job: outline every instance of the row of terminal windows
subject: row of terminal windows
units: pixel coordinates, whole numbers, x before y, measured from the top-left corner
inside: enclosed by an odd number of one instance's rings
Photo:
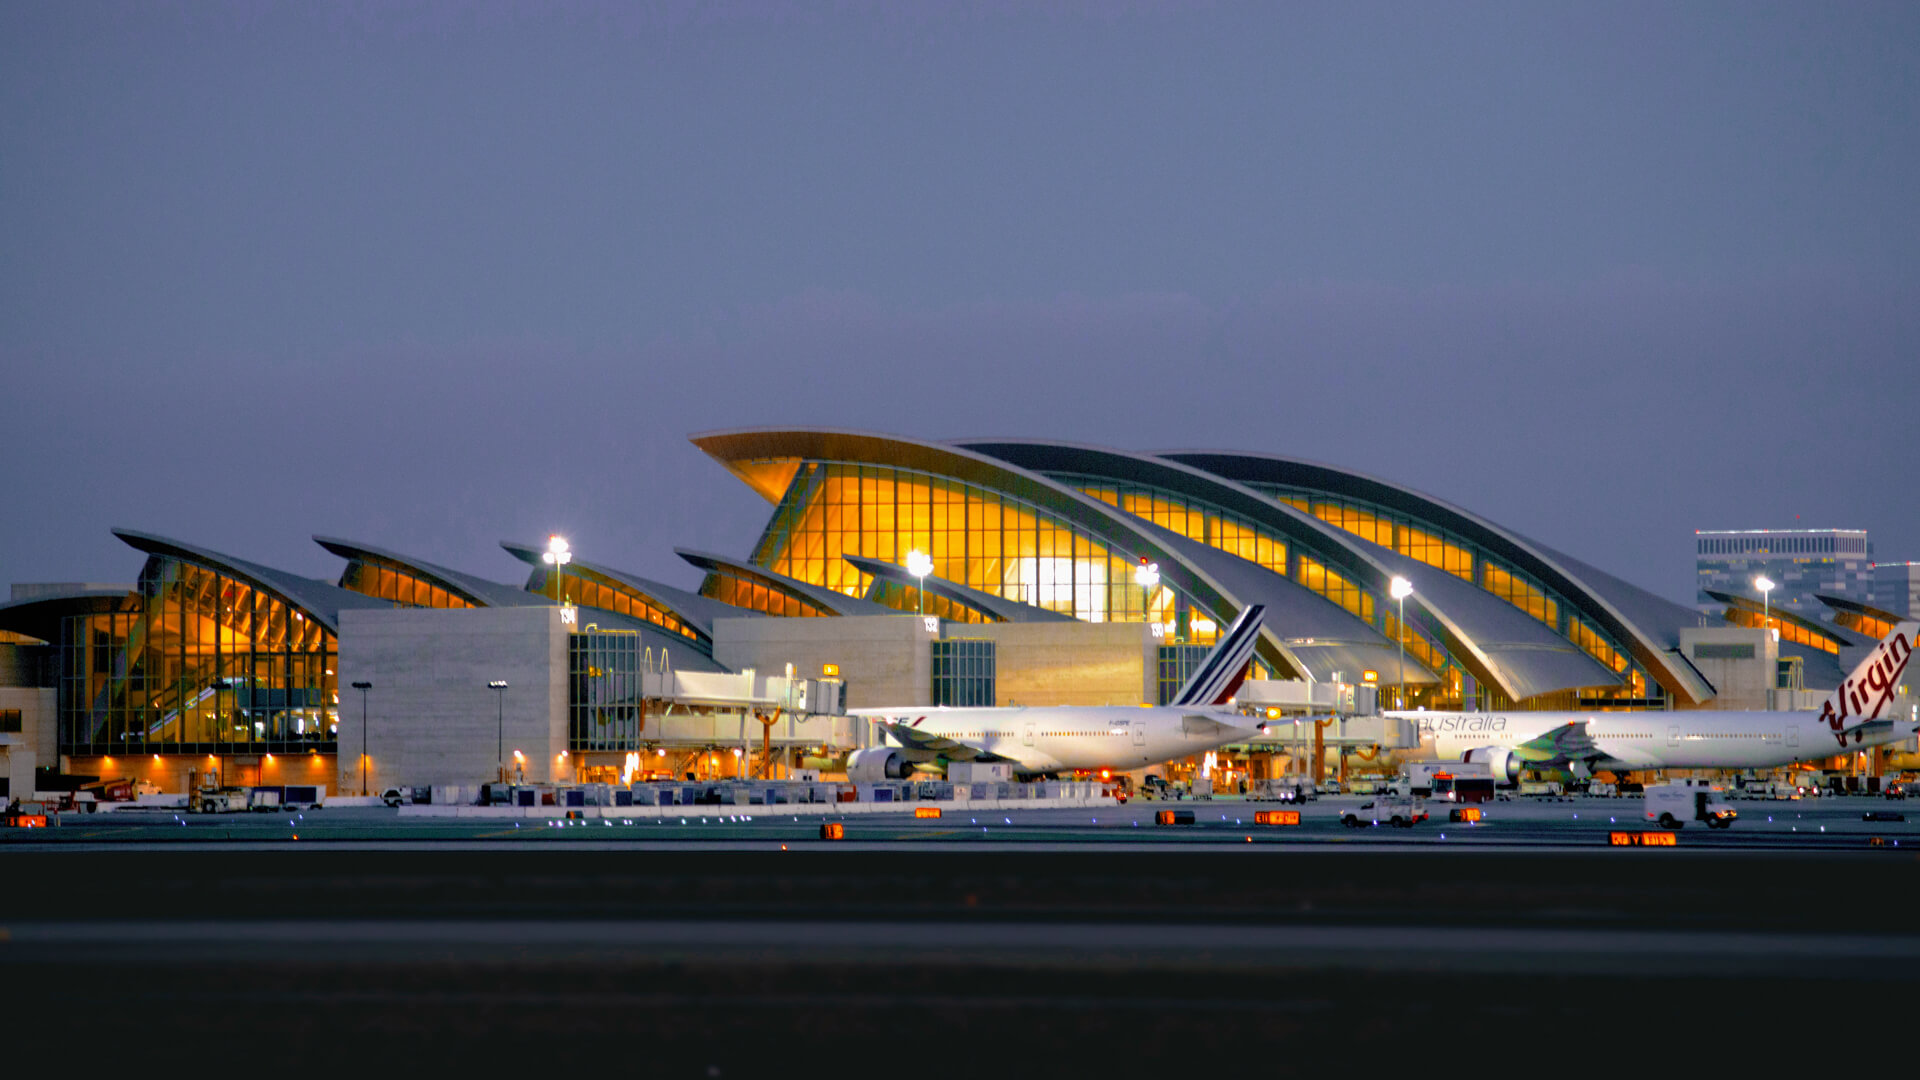
[[[1836,655],[1839,651],[1839,641],[1824,635],[1813,632],[1796,623],[1777,618],[1767,619],[1762,614],[1731,607],[1726,610],[1726,619],[1735,625],[1757,628],[1767,626],[1777,630],[1781,639]]]
[[[777,616],[790,617],[829,617],[833,614],[782,590],[771,588],[761,582],[744,579],[724,571],[715,570],[709,573],[701,588],[701,595],[732,605]]]
[[[1619,673],[1631,668],[1631,659],[1594,627],[1567,613],[1563,621],[1563,605],[1542,585],[1514,569],[1496,563],[1463,542],[1414,526],[1408,520],[1361,502],[1327,498],[1295,489],[1254,485],[1284,503],[1375,544],[1386,547],[1469,582],[1473,582],[1565,636],[1598,661]],[[1405,635],[1409,650],[1415,650],[1419,636],[1410,629]],[[1362,614],[1337,594],[1325,594],[1357,614]],[[1432,648],[1433,664],[1441,662],[1441,651]],[[1478,581],[1475,572],[1476,560],[1479,567]]]
[[[1866,554],[1868,546],[1865,538],[1822,536],[1763,536],[1747,538],[1704,538],[1698,541],[1698,555],[1725,555]]]
[[[943,639],[931,643],[933,705],[957,707],[993,707],[996,702],[995,642],[989,640]]]
[[[467,600],[429,582],[390,566],[357,557],[349,563],[340,581],[340,587],[366,595],[410,606],[444,609],[469,608],[475,606]]]
[[[1135,559],[1028,505],[983,488],[908,470],[830,462],[810,462],[795,475],[751,561],[780,574],[856,597],[867,595],[871,580],[842,558],[854,554],[902,565],[910,549],[930,555],[934,575],[1004,599],[1030,604],[1090,622],[1141,621],[1147,597],[1133,582]],[[1152,602],[1169,606],[1160,595]]]
[[[650,603],[630,590],[589,571],[576,570],[566,573],[564,585],[566,597],[584,606],[612,611],[651,623],[673,633],[692,639],[696,638],[695,632],[675,616]],[[552,591],[552,585],[561,575],[553,574],[543,587],[549,595]]]

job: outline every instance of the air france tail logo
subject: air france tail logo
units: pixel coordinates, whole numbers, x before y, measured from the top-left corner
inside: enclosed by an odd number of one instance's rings
[[[1869,722],[1879,717],[1889,705],[1911,656],[1911,648],[1905,633],[1895,633],[1892,637],[1878,645],[1874,655],[1864,667],[1864,678],[1849,677],[1825,703],[1818,719],[1828,725],[1841,748],[1847,746],[1848,718]],[[1864,735],[1856,726],[1852,731],[1856,743],[1863,741]],[[1839,710],[1835,710],[1835,698],[1839,703]]]

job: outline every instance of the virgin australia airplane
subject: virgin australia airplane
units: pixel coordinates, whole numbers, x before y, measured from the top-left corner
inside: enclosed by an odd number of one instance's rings
[[[1423,735],[1432,735],[1437,758],[1488,763],[1497,782],[1513,784],[1524,769],[1564,769],[1582,778],[1602,769],[1618,771],[1673,768],[1769,768],[1909,739],[1920,727],[1911,714],[1899,719],[1890,716],[1895,694],[1908,663],[1920,620],[1897,624],[1815,712],[1670,711],[1626,713],[1514,712],[1510,713],[1390,712],[1386,715],[1418,722]]]
[[[1010,763],[1015,775],[1034,776],[1077,770],[1129,770],[1195,754],[1259,735],[1265,727],[1236,714],[1228,704],[1245,679],[1265,608],[1255,604],[1242,611],[1167,707],[1078,706],[978,708],[921,707],[848,710],[854,715],[876,717],[890,744],[854,752],[847,763],[849,780],[871,782],[908,778],[916,765],[952,762]]]

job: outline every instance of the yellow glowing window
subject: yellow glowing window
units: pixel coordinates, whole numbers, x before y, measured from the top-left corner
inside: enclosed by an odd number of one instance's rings
[[[1497,566],[1485,564],[1482,585],[1488,591],[1514,605],[1545,624],[1558,627],[1558,605],[1540,590]]]

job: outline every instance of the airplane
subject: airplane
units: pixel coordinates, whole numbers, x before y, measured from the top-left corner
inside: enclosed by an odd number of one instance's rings
[[[1818,712],[1740,711],[1670,711],[1627,713],[1390,711],[1385,715],[1418,723],[1422,736],[1432,735],[1438,759],[1488,763],[1497,783],[1514,784],[1525,769],[1561,769],[1583,779],[1600,770],[1623,771],[1674,768],[1766,769],[1905,740],[1920,732],[1920,719],[1893,719],[1889,713],[1909,659],[1920,621],[1900,622],[1826,699]]]
[[[1254,604],[1242,611],[1167,706],[1054,706],[975,708],[927,707],[853,709],[849,714],[874,717],[893,744],[856,751],[848,758],[848,778],[859,783],[909,779],[916,766],[944,762],[1011,763],[1014,775],[1029,777],[1081,770],[1127,771],[1211,750],[1262,733],[1265,724],[1246,723],[1228,705],[1246,677],[1265,608]]]

